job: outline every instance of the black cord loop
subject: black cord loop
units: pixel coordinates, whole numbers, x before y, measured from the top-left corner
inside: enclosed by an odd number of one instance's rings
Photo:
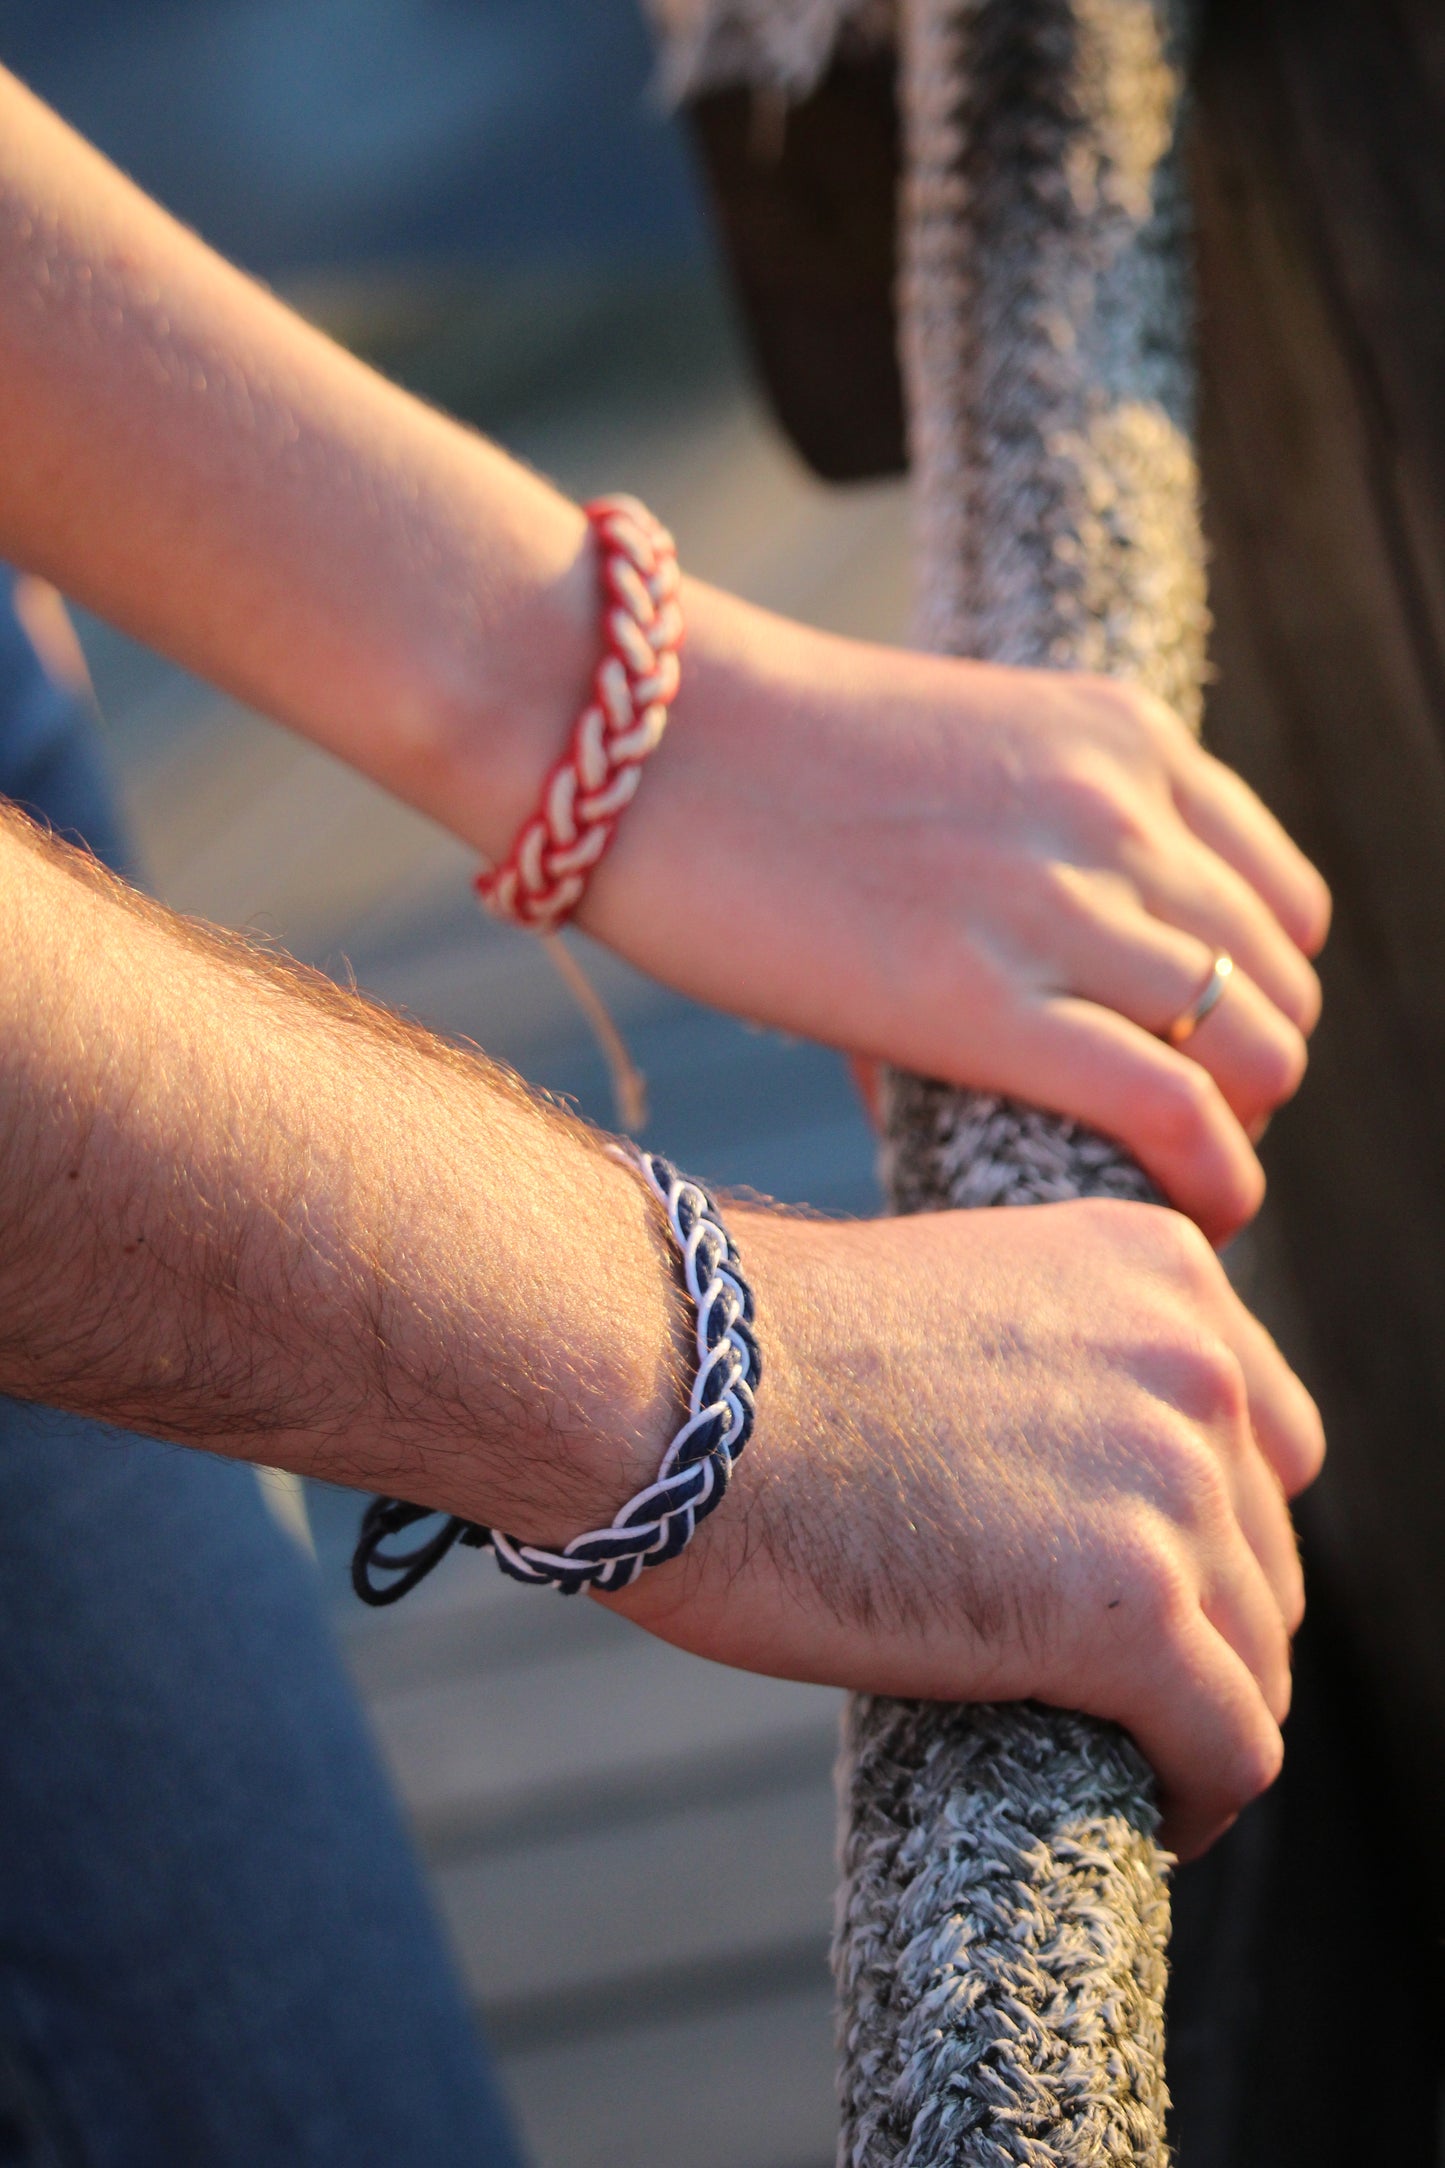
[[[455,1546],[492,1549],[502,1572],[532,1585],[551,1585],[568,1596],[590,1586],[609,1592],[629,1586],[644,1569],[676,1557],[725,1496],[732,1468],[751,1436],[762,1364],[754,1329],[754,1298],[712,1196],[654,1153],[627,1153],[627,1163],[637,1168],[664,1209],[679,1259],[680,1276],[694,1312],[698,1365],[689,1397],[687,1417],[666,1451],[656,1479],[623,1506],[609,1528],[586,1532],[556,1552],[450,1515],[433,1536],[403,1550],[385,1548],[407,1530],[437,1516],[428,1508],[393,1498],[375,1498],[365,1511],[352,1565],[352,1586],[362,1601],[376,1608],[398,1601],[416,1587]]]

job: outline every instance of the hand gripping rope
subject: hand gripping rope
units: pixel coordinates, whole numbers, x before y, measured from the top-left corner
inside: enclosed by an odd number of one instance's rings
[[[374,1498],[365,1514],[352,1569],[353,1587],[373,1607],[395,1602],[417,1585],[455,1545],[493,1549],[502,1572],[527,1583],[552,1585],[568,1596],[587,1586],[610,1592],[631,1586],[645,1567],[660,1565],[683,1551],[701,1521],[723,1501],[732,1470],[752,1431],[762,1361],[753,1329],[754,1305],[739,1259],[710,1194],[654,1153],[618,1153],[639,1170],[664,1210],[694,1315],[697,1362],[686,1419],[668,1446],[655,1481],[624,1504],[609,1528],[582,1534],[557,1553],[452,1516],[431,1539],[402,1552],[384,1550],[386,1541],[431,1516],[431,1509],[390,1498]]]
[[[1180,151],[1193,0],[903,0],[887,11],[868,0],[650,0],[669,35],[670,78],[688,90],[745,79],[770,91],[806,89],[850,37],[892,13],[900,46],[899,324],[913,469],[920,645],[998,663],[1115,672],[1197,717],[1205,671],[1205,558],[1198,510],[1187,201]],[[842,1879],[834,1960],[839,1996],[843,2168],[1167,2168],[1162,2008],[1169,1901],[1148,1771],[1125,1735],[1093,1719],[1018,1703],[961,1707],[854,1695],[844,1727]],[[1144,1180],[1104,1139],[1010,1102],[893,1075],[885,1089],[889,1186],[899,1211],[1024,1205],[1086,1195],[1147,1196]]]
[[[679,684],[683,627],[675,546],[672,536],[635,497],[612,494],[584,507],[598,543],[605,651],[594,675],[591,697],[578,718],[567,749],[547,774],[539,810],[522,828],[503,864],[477,874],[475,888],[493,914],[543,933],[556,930],[573,914],[638,785],[642,765],[661,740]]]

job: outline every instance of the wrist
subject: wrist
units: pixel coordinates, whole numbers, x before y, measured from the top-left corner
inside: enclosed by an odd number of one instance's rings
[[[978,1527],[939,1484],[937,1463],[950,1452],[959,1423],[956,1373],[947,1365],[948,1399],[934,1400],[938,1318],[919,1314],[918,1259],[909,1253],[916,1222],[833,1223],[729,1207],[728,1217],[754,1289],[767,1370],[754,1435],[725,1501],[683,1555],[607,1602],[645,1630],[711,1660],[778,1676],[881,1693],[988,1699],[999,1677],[971,1592],[982,1558]]]
[[[686,1409],[690,1382],[696,1364],[691,1321],[663,1211],[633,1167],[610,1155],[599,1155],[609,1211],[608,1275],[616,1275],[600,1306],[598,1339],[607,1343],[602,1361],[608,1381],[579,1442],[573,1514],[564,1530],[549,1529],[548,1540],[607,1525],[621,1505],[655,1480],[662,1459]]]
[[[679,687],[667,731],[607,855],[592,877],[577,920],[586,930],[657,977],[711,1000],[708,958],[688,956],[693,929],[675,905],[680,885],[724,881],[730,886],[730,914],[741,911],[749,931],[776,924],[774,833],[806,816],[806,801],[841,721],[832,695],[840,674],[836,651],[846,643],[784,620],[685,574],[680,597],[686,628]],[[748,882],[735,882],[739,862],[748,866]]]
[[[646,1480],[633,1482],[619,1507],[569,1538],[526,1536],[514,1515],[506,1526],[490,1513],[480,1520],[454,1510],[420,1545],[397,1551],[394,1542],[438,1510],[391,1494],[374,1498],[364,1517],[352,1573],[354,1589],[369,1604],[386,1605],[401,1599],[437,1566],[453,1545],[493,1550],[498,1566],[513,1579],[570,1593],[621,1590],[680,1555],[727,1496],[731,1475],[752,1434],[762,1358],[753,1329],[754,1303],[739,1252],[707,1191],[656,1153],[641,1153],[632,1163],[663,1218],[688,1314],[688,1390],[677,1395],[679,1417],[663,1450],[648,1456]],[[631,1420],[602,1431],[600,1461],[626,1468],[650,1423],[659,1395],[647,1389],[633,1398],[610,1396],[615,1413]]]
[[[583,515],[577,507],[539,484],[534,514],[516,533],[480,492],[454,512],[451,532],[425,540],[425,570],[396,578],[384,596],[348,595],[342,615],[350,648],[322,684],[313,673],[298,694],[282,697],[248,684],[249,697],[489,858],[500,855],[535,800],[538,782],[563,742],[595,657],[595,596]]]
[[[448,805],[442,816],[493,864],[504,857],[519,828],[535,809],[540,783],[561,750],[588,690],[597,655],[598,611],[595,551],[586,518],[575,504],[558,499],[544,528],[518,554],[508,593],[495,615],[502,620],[481,659],[474,687],[463,689],[453,719]]]
[[[768,1671],[779,1649],[779,1612],[797,1608],[777,1560],[788,1547],[788,1517],[801,1501],[789,1474],[814,1440],[815,1384],[809,1318],[828,1302],[817,1275],[827,1276],[826,1248],[821,1257],[812,1239],[819,1231],[814,1224],[777,1211],[742,1208],[727,1202],[723,1213],[753,1291],[766,1375],[757,1400],[757,1420],[747,1451],[735,1464],[726,1499],[679,1557],[642,1575],[629,1589],[615,1596],[593,1593],[647,1629],[720,1660]]]
[[[652,1481],[687,1400],[688,1334],[675,1266],[660,1213],[635,1173],[589,1139],[566,1138],[571,1151],[552,1154],[543,1179],[565,1183],[565,1210],[547,1215],[558,1237],[547,1275],[549,1290],[522,1290],[529,1337],[508,1362],[524,1381],[526,1417],[508,1441],[508,1479],[497,1485],[498,1457],[489,1454],[486,1496],[434,1497],[434,1502],[523,1541],[557,1549],[585,1530],[606,1526],[622,1503]],[[493,1342],[478,1349],[482,1366],[494,1367],[498,1350]]]

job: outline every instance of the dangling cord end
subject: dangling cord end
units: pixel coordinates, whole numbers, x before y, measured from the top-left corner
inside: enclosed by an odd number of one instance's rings
[[[543,933],[540,937],[552,963],[585,1016],[608,1068],[618,1126],[625,1132],[635,1136],[646,1125],[648,1109],[645,1078],[633,1062],[626,1045],[607,1008],[581,966],[559,935]]]
[[[455,1516],[438,1516],[433,1509],[387,1497],[375,1497],[366,1508],[352,1564],[352,1586],[358,1597],[372,1607],[384,1607],[401,1599],[423,1580],[459,1541],[479,1546],[489,1539],[488,1532]],[[436,1533],[407,1550],[389,1552],[382,1546],[424,1521],[441,1518],[442,1525]]]

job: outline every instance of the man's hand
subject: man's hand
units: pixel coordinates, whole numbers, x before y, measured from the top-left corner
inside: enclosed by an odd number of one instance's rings
[[[1243,1309],[1199,1231],[1174,1213],[1142,1205],[1083,1203],[840,1226],[728,1211],[755,1286],[766,1367],[756,1434],[726,1502],[682,1558],[609,1602],[660,1635],[721,1662],[905,1696],[968,1700],[1030,1697],[1116,1719],[1132,1733],[1160,1777],[1167,1841],[1185,1857],[1202,1850],[1278,1772],[1290,1692],[1290,1638],[1303,1613],[1303,1584],[1286,1502],[1318,1473],[1324,1447],[1316,1408],[1261,1327]]]
[[[1117,1139],[1216,1241],[1237,1230],[1258,1209],[1264,1180],[1250,1140],[1301,1082],[1320,995],[1311,961],[1328,931],[1325,884],[1245,784],[1202,750],[1163,704],[1110,680],[922,657],[813,634],[694,587],[684,681],[673,723],[584,906],[584,923],[649,971],[712,1003],[903,1067],[1066,1113]],[[1221,949],[1237,964],[1225,995],[1183,1052],[1159,1036],[1198,996]],[[677,911],[681,894],[726,896],[725,910]]]
[[[660,1217],[642,1185],[583,1125],[531,1100],[515,1080],[290,965],[170,916],[9,812],[0,828],[0,1388],[142,1430],[398,1494],[552,1545],[599,1524],[655,1475],[680,1404],[675,1272]],[[615,1601],[643,1624],[709,1657],[781,1674],[926,1698],[1041,1698],[1118,1719],[1155,1763],[1178,1848],[1194,1851],[1275,1774],[1302,1586],[1284,1500],[1316,1473],[1322,1446],[1313,1404],[1234,1296],[1198,1230],[1160,1207],[1082,1204],[842,1225],[742,1209],[729,1214],[756,1289],[765,1366],[757,1431],[728,1498],[687,1554]]]

